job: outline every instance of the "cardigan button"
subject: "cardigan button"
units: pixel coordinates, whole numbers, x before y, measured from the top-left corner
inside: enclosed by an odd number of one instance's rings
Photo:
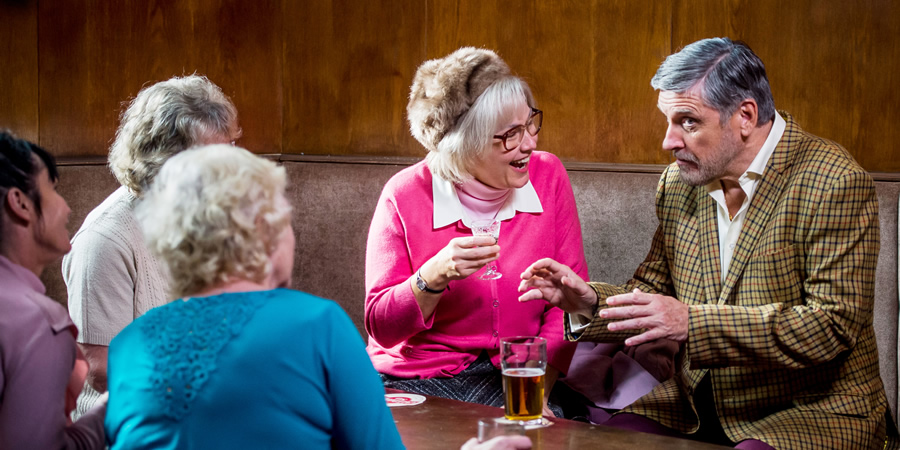
[[[494,336],[492,337],[497,337],[499,333],[497,333],[499,332],[495,330],[496,331],[493,331],[492,335]]]
[[[499,303],[496,299],[493,303],[493,307],[495,307],[495,308],[499,306]]]

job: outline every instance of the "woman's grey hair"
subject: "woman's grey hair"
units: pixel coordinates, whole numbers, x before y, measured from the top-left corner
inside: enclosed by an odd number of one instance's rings
[[[521,78],[509,76],[500,79],[487,88],[477,99],[469,110],[460,117],[454,128],[449,131],[439,143],[436,151],[430,151],[426,156],[427,164],[434,175],[455,183],[462,183],[472,178],[471,169],[492,149],[493,137],[499,127],[507,123],[524,107],[536,107],[535,101],[528,85]]]
[[[284,197],[286,174],[284,168],[243,149],[223,144],[188,149],[170,158],[159,172],[158,179],[144,195],[136,208],[136,216],[143,231],[148,248],[164,262],[170,276],[172,293],[178,297],[190,296],[210,287],[234,280],[264,281],[274,268],[271,259],[280,235],[290,223],[290,206]]]
[[[125,186],[138,196],[147,190],[159,169],[168,158],[190,147],[211,143],[232,141],[240,136],[241,131],[238,125],[236,108],[220,88],[203,76],[192,75],[183,77],[176,77],[142,89],[122,114],[119,127],[109,153],[109,167],[121,185]]]
[[[759,121],[758,127],[772,120],[776,112],[770,87],[763,62],[745,43],[724,38],[710,38],[691,43],[678,52],[667,57],[651,80],[652,87],[657,90],[684,93],[703,81],[702,95],[705,102],[719,112],[722,124],[736,111],[742,101],[748,98],[754,99],[758,106]]]

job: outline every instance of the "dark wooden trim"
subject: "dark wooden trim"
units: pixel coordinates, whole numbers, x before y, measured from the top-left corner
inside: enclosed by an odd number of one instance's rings
[[[872,177],[874,181],[893,182],[900,182],[900,173],[888,172],[869,172],[870,176]]]
[[[411,165],[419,162],[422,158],[406,157],[384,157],[341,155],[310,155],[282,154],[279,160],[287,162],[324,163],[366,164],[387,165]],[[571,171],[616,172],[661,174],[666,165],[631,164],[593,163],[563,161],[564,166]]]
[[[279,160],[286,162],[325,163],[352,164],[394,165],[400,165],[409,166],[421,161],[422,158],[406,157],[388,157],[366,156],[342,155],[315,155],[281,154]]]
[[[562,161],[568,171],[606,172],[636,173],[660,175],[667,166],[666,165],[644,164],[627,164],[605,163],[590,163],[580,162]]]
[[[107,164],[107,158],[103,157],[63,157],[61,158],[57,158],[56,161],[57,166],[82,166],[105,165]]]
[[[107,165],[108,161],[107,157],[93,156],[91,157],[65,157],[57,158],[56,161],[57,166],[84,166]],[[259,156],[275,161],[281,161],[282,159],[280,154],[259,154]]]
[[[315,155],[281,154],[273,153],[258,155],[268,159],[281,162],[355,164],[390,165],[408,166],[419,162],[422,158],[404,157],[390,157],[339,155]],[[624,164],[563,161],[564,166],[570,171],[635,173],[648,174],[661,174],[666,166],[649,164]],[[103,157],[66,157],[57,159],[57,166],[78,166],[107,165],[107,160]],[[869,172],[874,181],[885,182],[900,182],[900,173],[890,172]]]

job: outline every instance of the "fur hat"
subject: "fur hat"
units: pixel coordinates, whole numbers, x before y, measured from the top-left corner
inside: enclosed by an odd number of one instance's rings
[[[449,131],[453,129],[461,116],[467,112],[478,97],[493,83],[510,75],[510,70],[504,61],[491,50],[464,47],[443,58],[426,61],[418,68],[412,84],[407,110],[411,133],[428,151],[437,151],[438,144]]]

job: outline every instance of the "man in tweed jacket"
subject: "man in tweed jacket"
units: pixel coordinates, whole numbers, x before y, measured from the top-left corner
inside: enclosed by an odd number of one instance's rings
[[[656,207],[659,224],[648,255],[628,284],[585,283],[567,267],[549,259],[539,260],[522,274],[521,301],[544,299],[567,311],[566,332],[569,339],[634,344],[668,338],[681,344],[676,375],[614,417],[609,424],[644,431],[688,437],[743,448],[879,448],[884,446],[886,398],[880,377],[873,325],[874,281],[879,242],[878,207],[873,181],[840,145],[803,132],[790,115],[776,112],[762,61],[744,44],[723,38],[698,41],[667,58],[650,84],[660,92],[658,105],[669,124],[663,145],[677,160],[664,171],[658,186]]]

